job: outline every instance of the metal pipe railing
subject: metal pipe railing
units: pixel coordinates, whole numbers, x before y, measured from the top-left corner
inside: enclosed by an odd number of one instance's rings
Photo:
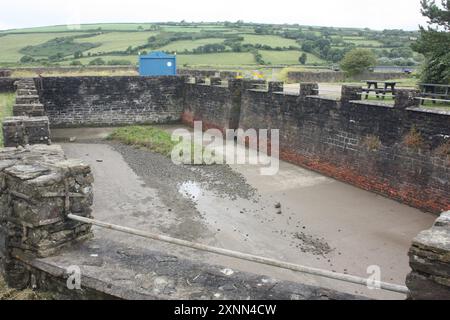
[[[385,290],[405,294],[409,292],[408,288],[404,286],[378,281],[373,281],[360,277],[344,274],[337,273],[326,270],[308,267],[285,262],[225,249],[213,247],[167,236],[155,234],[126,227],[116,225],[79,216],[71,214],[67,217],[72,220],[97,226],[154,240],[176,245],[225,256],[280,268],[298,272],[327,278],[351,283],[366,286],[373,286]]]

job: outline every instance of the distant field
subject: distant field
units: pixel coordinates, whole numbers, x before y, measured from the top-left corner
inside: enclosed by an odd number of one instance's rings
[[[178,64],[181,68],[184,64],[193,65],[209,65],[228,66],[251,65],[256,64],[253,55],[250,53],[217,53],[213,54],[191,55],[177,55]]]
[[[95,48],[87,51],[84,53],[93,53],[119,51],[124,51],[130,46],[134,47],[144,45],[148,42],[148,38],[157,34],[156,32],[111,32],[88,38],[76,39],[75,41],[80,43],[85,42],[97,43],[101,43],[101,46]]]
[[[143,23],[123,23],[89,24],[78,26],[70,26],[64,25],[0,31],[0,67],[58,65],[70,65],[82,51],[82,58],[78,60],[85,64],[99,57],[106,61],[113,60],[126,60],[133,64],[137,64],[139,51],[159,50],[178,54],[179,65],[219,66],[256,65],[254,53],[257,49],[265,62],[272,65],[298,65],[298,58],[301,53],[301,44],[306,40],[312,41],[314,47],[309,51],[315,54],[308,54],[307,66],[336,64],[335,55],[331,58],[319,42],[324,39],[340,38],[347,44],[351,43],[360,48],[367,48],[374,51],[379,58],[397,63],[394,59],[387,57],[383,49],[391,50],[391,48],[383,47],[383,43],[369,39],[385,35],[380,31],[345,28],[325,28],[290,25],[261,25],[259,24],[231,23],[165,23],[161,24]],[[223,43],[226,39],[230,40],[225,53],[209,54],[192,54],[184,55],[184,51],[191,51],[201,46]],[[398,35],[389,38],[389,43],[400,42],[402,48],[410,48],[410,33],[398,31]],[[268,46],[274,49],[282,48],[276,51],[260,50],[259,46]],[[19,62],[24,55],[31,56],[24,65]],[[413,55],[416,64],[424,58],[417,54]],[[74,39],[61,38],[79,35],[90,36]],[[148,44],[148,38],[155,36],[154,45]],[[342,43],[333,47],[342,50],[346,46]],[[404,61],[412,56],[403,53],[405,57]],[[238,37],[227,37],[232,34]],[[331,61],[324,61],[325,57]]]
[[[271,51],[259,50],[262,56],[264,61],[270,63],[274,65],[295,65],[299,64],[299,58],[302,52],[298,51],[280,51],[282,52],[275,51]],[[308,64],[325,64],[326,62],[318,57],[308,53],[308,59],[307,60]]]
[[[185,50],[189,50],[189,51],[208,44],[217,44],[221,43],[226,39],[214,38],[204,38],[206,39],[192,40],[186,40],[176,41],[170,44],[165,46],[158,49],[159,50],[170,52],[181,52]]]
[[[358,46],[370,46],[381,47],[384,45],[380,42],[375,40],[369,40],[362,37],[344,37],[343,40],[348,43],[352,43]]]
[[[216,53],[212,54],[199,54],[177,55],[177,63],[181,68],[184,64],[193,65],[200,65],[225,66],[252,65],[256,64],[253,55],[250,53]],[[88,65],[89,62],[95,59],[100,58],[106,61],[113,60],[126,60],[135,65],[138,63],[138,56],[131,55],[133,56],[109,56],[93,57],[89,57],[78,59],[84,65]],[[69,65],[72,61],[64,61],[62,65]]]
[[[107,62],[107,61],[114,60],[125,60],[130,62],[130,64],[137,65],[138,61],[138,55],[134,55],[126,56],[128,55],[120,56],[112,56],[111,55],[107,56],[89,57],[78,59],[76,60],[79,61],[84,65],[88,65],[89,62],[95,59],[100,58]],[[69,64],[73,61],[64,61],[60,64],[65,65],[71,65]]]
[[[286,48],[292,46],[299,47],[299,44],[294,40],[283,38],[279,36],[265,35],[244,35],[244,39],[243,43],[246,44],[250,44],[254,45],[258,44],[263,45],[267,45],[273,47],[282,47]]]
[[[18,62],[23,55],[23,54],[18,51],[26,46],[31,45],[38,45],[53,39],[56,37],[55,34],[49,33],[43,33],[41,34],[29,34],[7,35],[0,38],[0,62]],[[71,35],[76,35],[72,33],[64,33],[56,35],[59,37]]]
[[[108,24],[84,24],[79,26],[73,25],[66,25],[54,26],[42,27],[19,29],[7,30],[1,32],[24,32],[28,33],[51,32],[58,32],[77,31],[81,31],[96,30],[100,28],[104,31],[112,31],[116,30],[131,31],[137,31],[140,26],[145,29],[150,28],[151,24],[149,23],[112,23]]]
[[[197,32],[206,31],[227,32],[233,32],[234,30],[230,28],[228,29],[223,26],[207,25],[184,26],[167,26],[161,25],[162,31],[171,32]],[[241,29],[240,32],[244,32]]]

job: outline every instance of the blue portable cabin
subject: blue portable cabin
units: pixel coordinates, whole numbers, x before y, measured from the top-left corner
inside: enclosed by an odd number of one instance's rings
[[[141,55],[139,58],[139,72],[141,76],[172,76],[176,75],[176,56],[167,54],[163,52],[154,52],[148,55]]]

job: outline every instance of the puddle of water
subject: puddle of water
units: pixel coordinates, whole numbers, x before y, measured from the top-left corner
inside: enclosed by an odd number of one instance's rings
[[[188,199],[193,199],[193,200],[197,199],[203,194],[203,190],[201,186],[196,182],[192,181],[188,181],[181,184],[178,189],[179,193],[184,197]]]

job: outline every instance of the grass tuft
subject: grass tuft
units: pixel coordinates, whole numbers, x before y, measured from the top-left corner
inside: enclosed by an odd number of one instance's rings
[[[15,94],[13,93],[3,93],[1,94],[0,95],[0,123],[1,124],[4,118],[12,115],[12,109],[14,102],[15,98]],[[2,127],[0,124],[0,143],[0,147],[3,147],[3,136]]]
[[[125,144],[144,148],[153,152],[161,154],[167,157],[172,157],[172,152],[176,146],[180,147],[180,142],[171,140],[172,136],[165,130],[150,126],[130,126],[116,129],[108,138],[110,140],[118,141]],[[203,158],[199,160],[198,164],[204,165],[214,164],[215,162],[209,158],[210,155],[205,152],[206,148],[202,146],[195,145],[192,141],[189,145],[184,139],[181,143],[180,157],[182,158],[184,150],[189,150],[190,156],[182,162],[185,164],[191,165],[195,163],[195,149],[201,148]]]
[[[20,290],[9,288],[4,280],[2,276],[0,276],[0,300],[52,300],[55,298],[51,293],[45,292],[34,291],[30,289]]]
[[[165,156],[170,156],[173,149],[177,144],[171,140],[171,135],[167,132],[163,130],[154,127],[146,126],[130,126],[116,129],[109,137],[109,139],[121,142],[125,144],[135,146],[144,147],[154,152],[159,153]]]

